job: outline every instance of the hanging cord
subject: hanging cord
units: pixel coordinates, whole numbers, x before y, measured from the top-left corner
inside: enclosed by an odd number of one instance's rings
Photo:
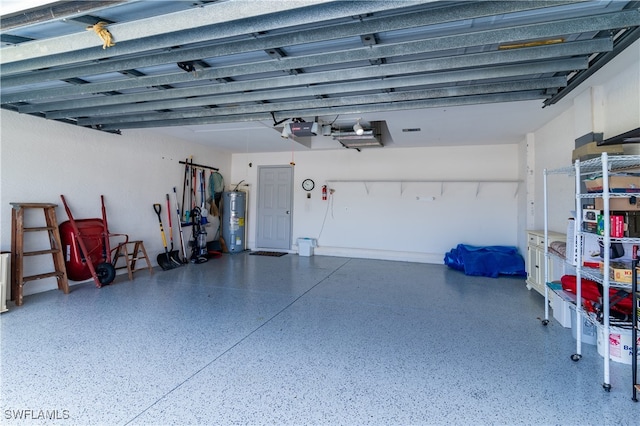
[[[233,191],[235,192],[238,191],[239,186],[244,182],[244,179],[240,181],[235,187]]]
[[[321,228],[319,233],[317,237],[318,242],[319,241],[323,231],[326,221],[327,216],[330,208],[331,208],[331,215],[332,219],[334,218],[333,209],[333,189],[329,189],[329,195],[328,193],[329,200],[324,216]]]
[[[291,141],[291,160],[290,164],[292,167],[295,166],[294,155],[294,142],[293,137],[290,137]]]

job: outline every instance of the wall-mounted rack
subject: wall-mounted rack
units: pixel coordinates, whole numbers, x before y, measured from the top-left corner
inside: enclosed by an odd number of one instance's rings
[[[214,167],[205,165],[202,165],[194,163],[183,161],[179,161],[179,164],[183,164],[184,165],[188,164],[189,166],[198,168],[214,170],[215,171],[219,171],[219,168]]]
[[[400,184],[400,194],[404,194],[405,184],[416,183],[421,183],[440,184],[440,195],[442,196],[444,192],[444,188],[445,184],[453,183],[470,184],[477,184],[476,191],[476,196],[478,196],[480,190],[480,186],[485,183],[497,183],[516,184],[516,187],[514,197],[518,194],[519,187],[522,180],[487,179],[473,179],[461,180],[439,179],[391,179],[393,180],[383,179],[332,179],[326,181],[327,184],[336,183],[360,183],[364,184],[367,194],[369,194],[371,184],[378,183],[396,183]]]

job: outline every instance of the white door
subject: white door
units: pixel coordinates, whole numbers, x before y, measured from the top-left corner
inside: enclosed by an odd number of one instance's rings
[[[257,235],[256,244],[258,248],[291,249],[291,237],[292,217],[291,212],[292,204],[293,170],[292,166],[259,166],[258,174],[257,213]]]

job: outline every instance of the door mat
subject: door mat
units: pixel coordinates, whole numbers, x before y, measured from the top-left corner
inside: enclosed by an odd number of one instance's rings
[[[255,251],[250,253],[250,255],[268,256],[275,257],[279,257],[287,254],[286,252],[282,252],[264,251]]]

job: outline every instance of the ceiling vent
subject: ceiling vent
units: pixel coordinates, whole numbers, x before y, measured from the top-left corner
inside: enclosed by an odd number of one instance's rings
[[[341,130],[335,131],[331,134],[334,139],[339,141],[344,147],[349,148],[356,149],[378,147],[384,146],[382,140],[382,129],[387,123],[383,121],[372,121],[369,126],[363,125],[364,131],[362,135],[358,135],[354,130]]]

